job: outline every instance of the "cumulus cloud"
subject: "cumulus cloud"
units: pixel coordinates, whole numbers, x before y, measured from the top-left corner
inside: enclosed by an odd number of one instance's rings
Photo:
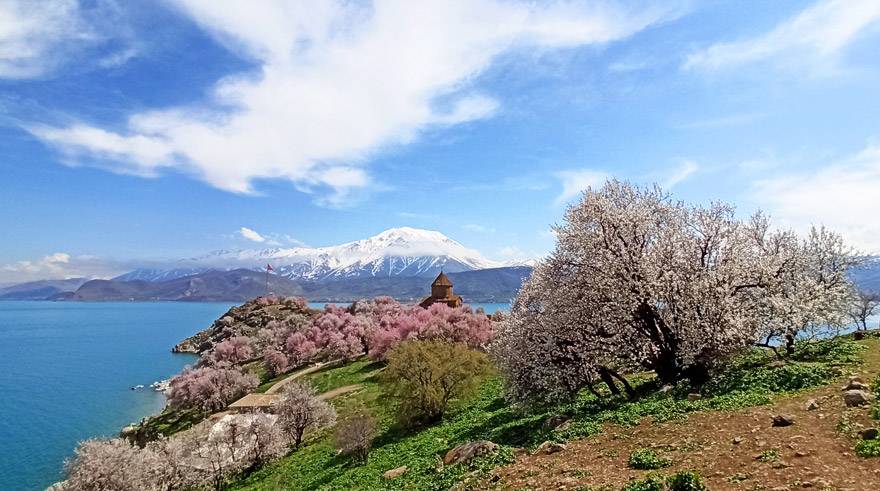
[[[880,21],[880,3],[875,0],[823,0],[816,3],[781,23],[770,31],[751,39],[716,44],[687,56],[684,67],[711,70],[733,67],[749,63],[785,57],[786,63],[802,63],[811,61],[828,62],[862,33]]]
[[[239,231],[239,235],[244,238],[251,241],[261,243],[266,242],[266,238],[257,232],[249,228],[245,227],[241,227]]]
[[[123,64],[138,53],[133,46],[106,46],[112,39],[127,44],[130,40],[124,38],[125,23],[120,20],[119,11],[111,2],[98,1],[89,10],[84,10],[77,0],[5,0],[0,3],[0,78],[23,79],[47,76],[66,63],[80,59],[77,55],[84,51],[101,46],[107,49],[120,49],[96,61],[99,66],[108,67]]]
[[[880,144],[872,143],[856,155],[845,158],[813,171],[784,174],[755,182],[751,190],[752,198],[783,224],[804,232],[813,224],[822,224],[842,234],[852,244],[870,253],[880,253],[880,223],[877,219],[877,191],[880,187]]]
[[[64,152],[69,160],[110,166],[118,171],[151,176],[166,168],[180,169],[218,188],[238,193],[254,193],[254,179],[285,179],[302,191],[317,193],[321,204],[343,206],[356,190],[374,185],[364,167],[367,160],[380,149],[410,142],[426,130],[487,118],[499,111],[499,101],[475,89],[475,79],[502,54],[524,50],[548,50],[611,42],[628,36],[652,24],[678,14],[670,9],[640,5],[628,7],[606,2],[584,4],[572,2],[533,3],[484,0],[333,2],[171,0],[173,5],[230,50],[251,61],[258,67],[251,72],[232,74],[217,82],[207,99],[196,104],[131,114],[123,128],[100,128],[81,122],[62,127],[30,126],[31,133]]]
[[[561,205],[567,203],[573,198],[577,197],[580,193],[588,188],[594,188],[601,187],[611,176],[605,172],[587,169],[579,170],[562,171],[555,174],[562,184],[563,190],[561,194],[555,200],[555,205]]]

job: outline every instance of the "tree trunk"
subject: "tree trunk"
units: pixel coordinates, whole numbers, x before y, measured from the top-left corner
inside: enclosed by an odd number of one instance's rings
[[[613,378],[606,367],[599,367],[598,372],[600,378],[602,382],[606,384],[613,395],[620,395],[620,390],[616,385]]]
[[[606,369],[611,376],[619,380],[622,384],[627,394],[631,398],[633,398],[635,394],[635,391],[625,378],[617,372],[610,369]]]
[[[790,334],[785,334],[786,343],[785,347],[786,351],[786,356],[792,356],[794,353],[795,343],[795,339],[794,335]]]

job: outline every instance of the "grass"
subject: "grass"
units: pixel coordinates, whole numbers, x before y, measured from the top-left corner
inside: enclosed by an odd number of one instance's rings
[[[394,410],[382,396],[374,375],[381,366],[366,360],[359,360],[344,366],[319,371],[303,377],[321,392],[356,383],[363,384],[363,390],[332,399],[341,417],[355,410],[370,409],[379,420],[379,435],[367,462],[359,466],[336,454],[329,431],[314,435],[306,447],[233,483],[231,489],[251,490],[300,489],[446,489],[463,480],[473,483],[474,488],[486,487],[481,481],[493,467],[510,462],[515,447],[535,447],[544,441],[565,441],[601,433],[606,422],[630,427],[647,417],[654,421],[682,420],[693,411],[728,410],[771,403],[777,395],[799,391],[828,383],[841,374],[840,367],[856,361],[862,348],[850,340],[820,341],[808,347],[799,346],[794,360],[779,365],[771,353],[755,351],[735,361],[701,390],[704,398],[688,402],[687,395],[693,388],[682,386],[664,394],[655,391],[656,381],[646,376],[632,377],[633,384],[642,397],[632,401],[621,396],[597,398],[585,391],[573,402],[530,412],[519,411],[504,399],[501,381],[492,376],[483,383],[477,396],[468,401],[457,401],[439,424],[413,431],[404,431],[394,425]],[[457,444],[478,439],[489,439],[502,447],[498,453],[478,459],[466,465],[438,466],[444,454]],[[634,487],[627,490],[653,489],[702,490],[700,478],[681,476],[674,481],[663,477],[660,488]],[[571,418],[560,430],[549,430],[544,423],[554,414]],[[394,480],[385,480],[382,473],[405,464],[409,471]]]
[[[367,358],[363,358],[336,368],[327,368],[305,375],[300,380],[309,384],[319,393],[326,392],[341,387],[375,380],[374,378],[378,370],[382,368],[383,364],[379,362],[375,362]]]

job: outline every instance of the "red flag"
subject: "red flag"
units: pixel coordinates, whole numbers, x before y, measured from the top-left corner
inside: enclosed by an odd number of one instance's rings
[[[268,273],[268,271],[274,271],[274,268],[270,265],[272,264],[267,264],[266,268]]]

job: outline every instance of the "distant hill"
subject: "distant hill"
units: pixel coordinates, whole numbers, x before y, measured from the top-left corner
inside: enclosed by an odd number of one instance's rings
[[[41,280],[17,284],[0,288],[0,300],[44,300],[56,296],[65,292],[73,292],[89,280],[86,278],[71,278],[73,279],[55,280]]]
[[[300,281],[305,296],[313,301],[351,301],[363,298],[387,295],[402,301],[420,300],[428,295],[430,282],[434,278],[418,277],[384,277],[339,279],[319,281]],[[531,267],[519,266],[475,270],[446,274],[454,284],[454,292],[463,296],[465,302],[492,303],[508,302],[513,299],[522,283],[531,273]]]
[[[59,298],[65,300],[98,301],[244,301],[264,294],[266,287],[266,278],[265,274],[245,269],[238,269],[230,271],[211,271],[164,281],[145,281],[93,280],[84,284],[72,294]],[[274,275],[269,275],[269,289],[279,295],[302,295],[303,291],[301,287],[290,280]]]
[[[213,270],[188,276],[162,281],[91,280],[72,293],[54,295],[54,300],[91,301],[244,301],[265,294],[265,274],[247,269],[237,269],[230,271]],[[276,294],[303,296],[313,301],[327,301],[346,302],[362,298],[386,295],[405,301],[421,299],[429,293],[431,278],[402,276],[317,280],[293,280],[270,273],[270,291]],[[532,268],[521,266],[486,269],[447,274],[455,285],[455,291],[463,296],[467,302],[508,302],[514,297],[523,280],[529,276]]]

